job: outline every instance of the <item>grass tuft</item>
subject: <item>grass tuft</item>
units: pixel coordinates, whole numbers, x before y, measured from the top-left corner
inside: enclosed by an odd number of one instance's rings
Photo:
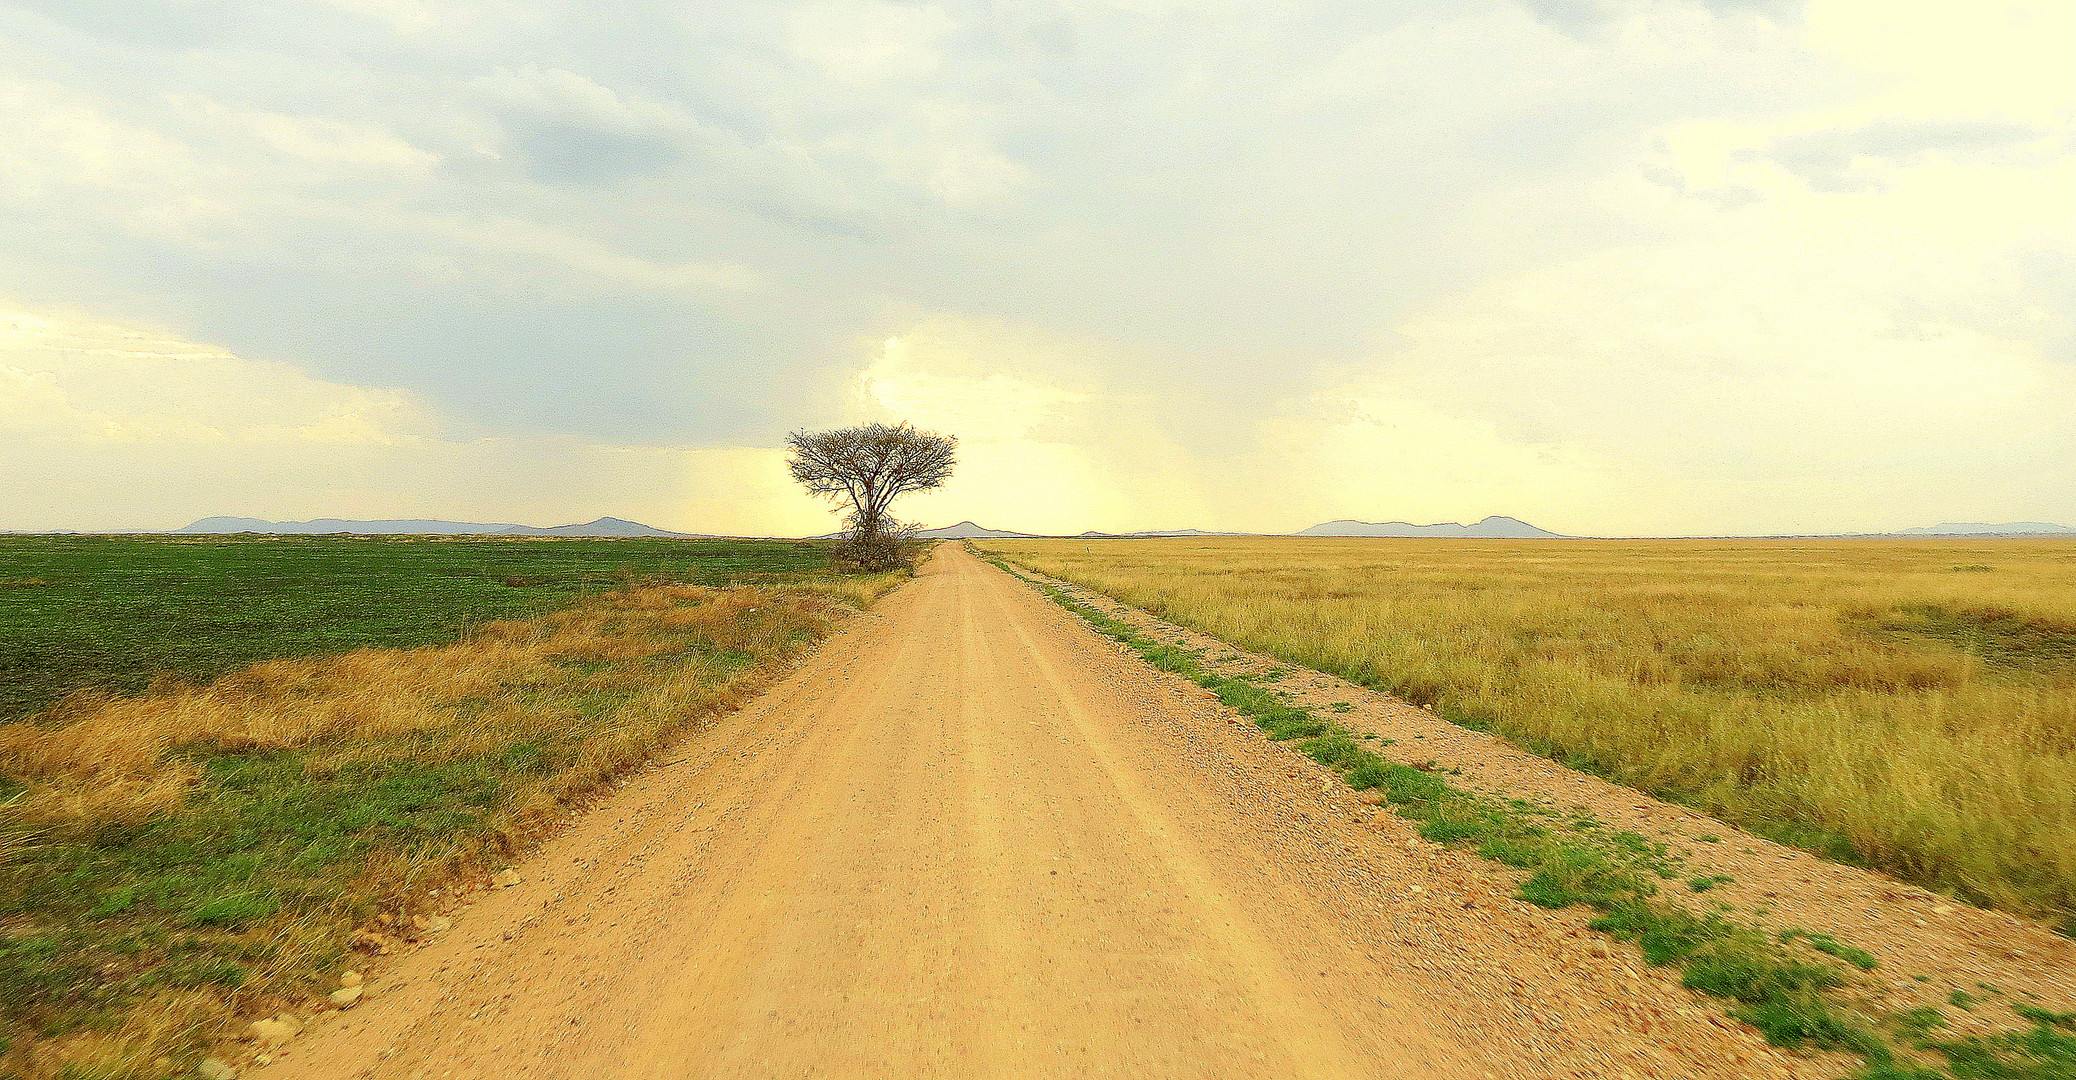
[[[1812,932],[1795,928],[1780,931],[1779,938],[1785,945],[1799,938],[1806,941],[1812,949],[1845,961],[1864,971],[1871,971],[1878,967],[1878,962],[1872,955],[1861,949],[1838,942],[1828,934]]]

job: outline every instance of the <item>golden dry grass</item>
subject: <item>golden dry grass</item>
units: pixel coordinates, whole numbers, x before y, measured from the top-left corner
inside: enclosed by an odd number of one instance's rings
[[[265,661],[204,687],[177,687],[132,698],[77,694],[32,721],[0,726],[0,773],[18,790],[0,810],[0,990],[0,1076],[158,1076],[188,1068],[210,1043],[323,983],[357,922],[417,908],[431,889],[493,868],[566,814],[568,805],[705,718],[731,708],[763,686],[782,662],[906,576],[892,574],[769,588],[633,587],[536,620],[490,623],[462,642],[411,650],[365,649],[326,659]],[[474,791],[482,805],[386,840],[372,833],[325,835],[325,808],[373,794],[399,769],[430,789]],[[219,868],[162,864],[221,829],[253,830],[269,856],[227,884],[188,887]],[[226,928],[193,915],[214,891],[287,897],[249,923]],[[222,765],[272,769],[267,807],[225,795]],[[199,956],[224,957],[241,975],[203,986],[164,974]],[[253,820],[256,814],[310,817],[284,838],[282,820]],[[310,843],[332,844],[345,854],[328,862],[310,856]],[[45,885],[60,876],[72,884],[55,893]],[[165,897],[156,909],[131,897]],[[121,845],[158,844],[142,855]]]
[[[541,709],[538,690],[545,684],[566,682],[570,664],[624,665],[683,650],[681,635],[692,634],[702,654],[641,688],[637,724],[622,725],[587,744],[585,755],[606,769],[623,763],[626,750],[648,745],[664,726],[731,699],[745,667],[730,655],[767,661],[798,635],[819,630],[829,608],[810,594],[672,586],[612,594],[599,602],[529,621],[492,622],[464,642],[413,650],[362,649],[329,659],[264,661],[205,687],[134,697],[76,695],[33,722],[0,726],[0,770],[25,788],[9,809],[14,820],[58,826],[136,819],[177,808],[199,771],[192,759],[171,754],[174,747],[229,752],[284,749],[318,743],[355,748],[327,754],[318,768],[337,763],[338,753],[383,752],[398,737],[437,730],[439,754],[464,755],[539,734],[560,721],[553,709]]]
[[[1373,685],[1640,788],[1672,794],[1746,826],[1823,848],[1830,833],[1874,865],[2016,911],[2067,921],[2076,910],[2076,546],[2066,542],[1822,541],[1463,541],[1192,538],[1118,541],[984,541],[986,549],[1250,649]]]

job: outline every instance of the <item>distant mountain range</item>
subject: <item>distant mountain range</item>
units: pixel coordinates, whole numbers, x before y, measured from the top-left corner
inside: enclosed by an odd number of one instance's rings
[[[193,535],[252,533],[266,534],[455,535],[695,538],[711,535],[672,532],[615,517],[601,517],[588,523],[543,527],[504,523],[475,523],[428,519],[372,520],[320,519],[288,523],[241,517],[208,517],[170,532]],[[1098,539],[1285,535],[1336,538],[1454,538],[1533,539],[1566,537],[1511,517],[1495,515],[1469,525],[1453,522],[1419,525],[1401,521],[1375,523],[1349,519],[1329,521],[1289,534],[1263,534],[1181,529],[1117,533],[1085,531],[1071,538]],[[2044,522],[2012,522],[2004,523],[1948,523],[1887,533],[1833,534],[1862,538],[1897,537],[2025,537],[2076,536],[2076,528]],[[949,526],[919,531],[918,536],[925,539],[1038,538],[1045,535],[990,528],[968,520]],[[828,539],[838,534],[827,534],[812,539]]]
[[[372,521],[325,519],[296,522],[277,522],[238,517],[209,517],[171,531],[177,534],[218,534],[257,533],[264,534],[471,535],[615,537],[684,537],[692,534],[675,533],[614,517],[602,517],[587,523],[548,527],[495,523],[473,523],[428,519],[380,520]]]
[[[2000,524],[1978,523],[1946,523],[1926,528],[1907,529],[1892,535],[1905,536],[1927,535],[1936,536],[2007,536],[2030,535],[2061,535],[2076,534],[2076,529],[2056,524],[2033,522],[2013,522]]]
[[[1395,537],[1502,538],[1562,538],[1560,534],[1541,529],[1515,518],[1494,515],[1470,525],[1452,522],[1423,525],[1416,525],[1405,522],[1372,523],[1346,519],[1331,521],[1302,530],[1293,535],[1327,537]]]

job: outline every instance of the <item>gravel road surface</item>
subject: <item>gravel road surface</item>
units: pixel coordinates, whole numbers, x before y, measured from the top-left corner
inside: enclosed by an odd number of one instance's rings
[[[618,789],[517,869],[519,881],[456,911],[453,928],[370,975],[363,1000],[314,1024],[254,1075],[269,1077],[1155,1077],[1742,1078],[1837,1075],[1839,1062],[1783,1055],[1683,991],[1672,978],[1580,931],[1581,918],[1522,905],[1490,864],[1419,841],[1405,822],[1364,805],[1329,775],[1231,715],[1202,689],[1145,667],[1018,582],[952,545],[941,545],[915,580],[857,619],[754,704],[697,733]]]

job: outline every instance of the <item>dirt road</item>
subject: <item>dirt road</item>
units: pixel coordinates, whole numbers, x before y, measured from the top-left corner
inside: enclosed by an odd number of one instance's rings
[[[1600,956],[1575,917],[1515,903],[1484,863],[1425,844],[1393,816],[1373,814],[1324,773],[1230,717],[1202,690],[1147,669],[1011,578],[945,544],[917,579],[859,619],[755,704],[693,737],[518,869],[523,881],[466,909],[454,928],[375,975],[366,1003],[314,1026],[257,1075],[272,1077],[1618,1077],[1767,1077],[1829,1072],[1775,1053],[1633,959]]]

